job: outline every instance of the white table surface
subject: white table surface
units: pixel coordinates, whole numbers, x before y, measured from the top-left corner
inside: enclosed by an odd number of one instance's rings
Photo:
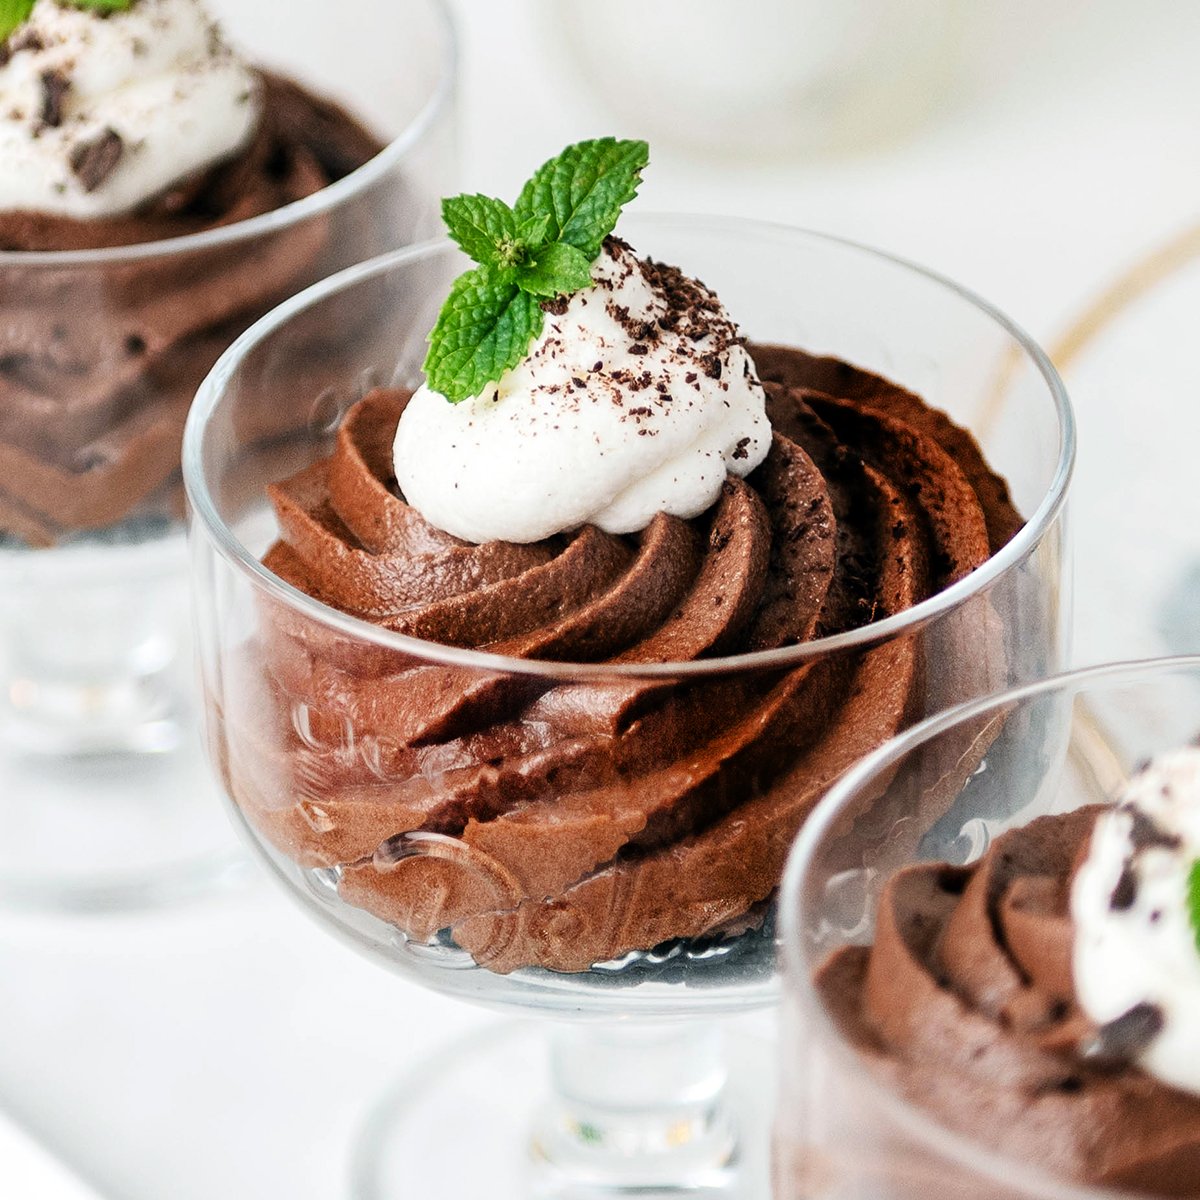
[[[0,1106],[107,1196],[151,1200],[326,1200],[343,1195],[351,1136],[367,1105],[407,1063],[491,1018],[395,979],[318,931],[266,882],[185,908],[145,915],[68,920],[0,917]],[[644,207],[735,213],[830,229],[930,264],[988,296],[1038,336],[1048,339],[1113,272],[1193,218],[1200,207],[1200,158],[1194,120],[1200,108],[1200,7],[1189,0],[1016,0],[976,32],[972,77],[941,115],[905,142],[866,156],[747,166],[705,164],[656,146],[642,201]],[[463,89],[464,181],[474,190],[513,194],[529,168],[571,140],[606,132],[629,134],[545,47],[539,11],[521,0],[457,0],[465,41]],[[9,1128],[0,1127],[0,1194],[30,1200],[78,1200],[88,1193]]]

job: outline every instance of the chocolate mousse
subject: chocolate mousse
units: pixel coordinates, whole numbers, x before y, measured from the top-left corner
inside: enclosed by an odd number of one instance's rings
[[[277,577],[327,606],[427,644],[408,653],[339,631],[283,601],[267,602],[224,721],[226,785],[251,823],[293,863],[332,871],[341,897],[419,939],[449,938],[494,972],[533,966],[574,972],[667,942],[744,929],[760,917],[778,885],[792,836],[825,789],[851,764],[925,710],[929,682],[951,674],[974,693],[1003,656],[987,604],[962,610],[972,646],[928,665],[915,635],[798,664],[638,676],[637,667],[700,663],[799,646],[899,614],[977,569],[1018,531],[1022,521],[970,435],[906,390],[855,367],[785,347],[748,345],[715,293],[683,270],[640,255],[612,231],[649,158],[646,144],[603,139],[570,147],[533,176],[514,208],[480,195],[451,198],[442,209],[452,234],[479,265],[454,282],[432,334],[421,387],[371,391],[345,415],[331,453],[268,489],[281,535],[263,561]],[[431,643],[516,659],[590,665],[589,678],[450,663]]]
[[[307,867],[339,867],[341,896],[423,939],[445,928],[484,965],[500,972],[531,964],[572,971],[674,938],[704,935],[743,915],[775,891],[792,837],[823,791],[851,764],[920,712],[924,665],[911,638],[802,667],[678,682],[621,681],[571,684],[427,663],[380,648],[356,646],[279,606],[269,611],[263,654],[271,692],[254,698],[231,739],[236,757],[228,766],[233,794],[250,820],[285,854]],[[902,611],[964,576],[1002,546],[1022,522],[969,435],[907,391],[849,365],[780,347],[749,347],[764,379],[773,438],[767,459],[746,481],[729,477],[714,508],[692,521],[662,515],[637,537],[608,536],[593,526],[530,545],[464,543],[434,529],[398,494],[389,453],[409,392],[375,391],[347,415],[333,455],[271,489],[283,536],[264,561],[280,577],[323,602],[400,633],[517,657],[626,664],[680,662],[785,646],[841,632]]]
[[[819,971],[816,988],[843,1033],[891,1090],[927,1110],[946,1126],[1024,1165],[1079,1182],[1159,1195],[1192,1196],[1200,1192],[1200,1095],[1163,1083],[1141,1059],[1176,1017],[1163,1007],[1161,996],[1137,995],[1139,965],[1102,974],[1101,988],[1117,992],[1131,978],[1135,989],[1099,1021],[1079,981],[1088,935],[1080,942],[1079,876],[1110,808],[1093,806],[1063,815],[1043,817],[998,838],[981,859],[967,868],[925,863],[903,870],[887,883],[879,904],[873,946],[840,949]],[[1117,886],[1104,885],[1103,912],[1125,921],[1136,892],[1134,861],[1148,850],[1179,848],[1180,838],[1135,811],[1130,860],[1117,866]],[[1145,929],[1170,926],[1165,907],[1149,904]],[[1150,943],[1142,941],[1136,959],[1153,960]],[[1200,949],[1184,945],[1194,958],[1200,979]],[[1163,862],[1151,865],[1151,876],[1162,877]]]
[[[237,335],[282,300],[337,268],[387,248],[384,223],[320,213],[272,233],[209,248],[172,249],[111,261],[22,262],[21,252],[80,251],[148,244],[229,227],[311,196],[360,167],[382,149],[382,141],[346,110],[291,80],[247,68],[253,83],[235,100],[260,106],[246,141],[233,155],[195,171],[127,209],[80,216],[154,149],[95,121],[79,83],[66,72],[44,70],[45,111],[9,115],[30,125],[28,137],[8,139],[21,171],[50,170],[32,151],[52,137],[59,138],[68,183],[54,183],[47,195],[77,199],[76,208],[46,211],[0,204],[0,325],[0,534],[37,547],[138,517],[178,517],[181,507],[178,460],[184,418],[197,386]],[[35,57],[57,50],[36,23],[91,20],[111,31],[153,5],[147,0],[111,18],[48,8],[52,0],[41,0],[31,25],[15,32],[3,48],[0,66],[20,82]],[[134,45],[134,61],[148,61],[156,50]],[[72,97],[77,97],[82,113],[72,116]]]

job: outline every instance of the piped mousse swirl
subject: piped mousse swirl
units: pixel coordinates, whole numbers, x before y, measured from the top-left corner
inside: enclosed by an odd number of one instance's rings
[[[32,546],[49,545],[138,516],[180,515],[179,453],[186,410],[202,378],[237,335],[281,301],[335,266],[385,249],[386,236],[369,221],[334,230],[329,217],[316,217],[251,242],[116,263],[22,264],[19,252],[74,251],[141,245],[227,227],[309,197],[360,167],[382,149],[382,142],[349,113],[289,80],[240,64],[195,0],[141,0],[127,11],[101,15],[40,0],[31,19],[0,46],[0,91],[10,102],[0,117],[0,169],[12,172],[0,186],[0,251],[10,252],[0,268],[0,533]]]
[[[1200,952],[1187,925],[1183,882],[1196,849],[1179,866],[1184,840],[1170,823],[1160,823],[1163,798],[1171,799],[1171,780],[1149,777],[1160,811],[1129,802],[1040,818],[997,839],[979,861],[966,868],[926,863],[901,870],[887,885],[879,902],[873,946],[840,949],[817,973],[816,988],[841,1030],[888,1086],[959,1133],[1020,1163],[1069,1180],[1157,1195],[1194,1197],[1200,1190],[1200,1081],[1193,1049],[1200,1031],[1194,999],[1200,980]],[[1200,810],[1200,790],[1192,791],[1192,827]],[[1189,772],[1195,780],[1200,756],[1193,750]]]
[[[341,896],[421,940],[446,930],[483,965],[502,973],[528,965],[573,972],[659,943],[743,926],[776,889],[792,837],[825,788],[855,760],[893,734],[921,710],[924,666],[912,637],[798,667],[685,679],[563,682],[510,672],[443,665],[343,635],[286,603],[271,602],[247,658],[247,678],[226,715],[226,782],[248,819],[285,855],[305,867],[336,868]],[[516,658],[629,665],[694,661],[796,645],[885,618],[924,600],[977,568],[1019,529],[1022,521],[969,435],[909,392],[852,366],[785,347],[745,347],[763,385],[771,431],[762,462],[743,478],[725,467],[714,501],[695,516],[656,515],[639,533],[611,533],[591,524],[528,543],[462,541],[434,527],[407,502],[395,479],[392,447],[411,393],[394,389],[370,394],[346,416],[331,455],[270,489],[281,533],[264,562],[280,578],[325,604],[399,634]],[[676,404],[693,395],[686,373],[672,386]]]

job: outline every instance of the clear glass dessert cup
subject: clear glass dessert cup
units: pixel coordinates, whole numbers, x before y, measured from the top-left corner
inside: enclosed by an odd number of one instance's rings
[[[271,212],[199,233],[113,249],[0,253],[0,826],[0,904],[33,908],[91,909],[156,903],[209,886],[242,860],[224,822],[215,820],[191,690],[192,658],[179,458],[186,409],[207,372],[237,335],[285,298],[352,264],[432,235],[438,223],[438,199],[454,184],[456,44],[442,0],[350,0],[331,24],[327,6],[307,2],[288,6],[286,21],[270,5],[213,4],[229,35],[248,59],[341,104],[388,143],[380,153],[333,184]],[[28,331],[51,340],[44,355],[26,345]],[[296,393],[284,391],[277,400],[282,413]],[[378,54],[381,39],[395,52]],[[20,397],[23,424],[13,415]]]
[[[550,1093],[539,1035],[475,1043],[459,1055],[439,1055],[372,1120],[356,1165],[358,1196],[444,1196],[760,1195],[765,1190],[768,1071],[745,1044],[724,1042],[716,1020],[770,1006],[777,996],[771,896],[796,824],[836,776],[902,724],[966,698],[1057,669],[1065,653],[1063,505],[1073,458],[1072,418],[1060,382],[1040,351],[999,313],[942,279],[871,250],[812,233],[743,221],[629,214],[620,230],[640,252],[680,265],[715,289],[749,338],[833,354],[904,383],[978,433],[992,465],[1007,476],[1028,525],[999,554],[945,592],[876,625],[779,651],[643,667],[519,660],[411,639],[338,612],[279,580],[260,561],[279,531],[265,488],[329,455],[342,416],[373,387],[417,382],[428,332],[463,256],[446,242],[414,248],[348,271],[283,306],[234,345],[203,387],[188,423],[184,455],[209,752],[238,827],[281,883],[326,929],[420,984],[492,1007],[555,1018]],[[551,697],[570,711],[572,696],[646,694],[674,713],[721,688],[754,690],[799,678],[848,680],[844,691],[815,692],[806,715],[831,724],[817,760],[804,760],[795,726],[769,740],[773,764],[790,779],[782,815],[755,821],[751,804],[774,805],[781,791],[730,759],[713,777],[717,825],[669,848],[579,869],[580,843],[558,808],[560,778],[549,781],[549,818],[518,865],[501,846],[446,833],[400,833],[404,804],[451,781],[455,755],[408,754],[388,728],[414,696]],[[325,350],[320,403],[296,402],[286,437],[269,384],[298,355],[312,353],[316,338]],[[649,784],[635,772],[614,787],[617,805],[641,803]],[[855,705],[846,697],[889,693],[895,685],[909,698],[901,707]],[[723,837],[735,825],[754,845],[753,862],[742,862]],[[724,823],[718,815],[737,805],[743,821]],[[698,936],[671,936],[683,920]],[[471,1154],[455,1144],[470,1129]],[[361,817],[351,843],[337,841]]]
[[[968,863],[981,857],[998,834],[1044,816],[1112,802],[1139,762],[1189,743],[1200,728],[1200,656],[1091,667],[969,703],[925,721],[869,756],[837,784],[804,828],[791,854],[779,904],[784,980],[780,1085],[775,1122],[774,1193],[781,1200],[821,1197],[942,1200],[984,1196],[988,1200],[1093,1200],[1130,1193],[1082,1185],[1050,1174],[1036,1162],[1017,1160],[952,1130],[877,1077],[842,1034],[817,993],[813,974],[841,947],[871,943],[880,889],[896,871],[916,862]],[[1095,755],[1087,733],[1096,708],[1140,715],[1112,729],[1102,757]]]

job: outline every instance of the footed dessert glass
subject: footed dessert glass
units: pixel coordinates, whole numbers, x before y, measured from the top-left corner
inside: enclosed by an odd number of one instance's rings
[[[156,902],[208,886],[240,860],[224,822],[215,820],[190,688],[192,659],[179,455],[186,410],[205,374],[238,334],[282,300],[340,269],[432,234],[438,222],[438,199],[453,181],[455,41],[442,0],[348,0],[331,23],[328,6],[308,0],[287,6],[286,20],[272,5],[214,3],[213,10],[248,59],[339,103],[388,143],[381,152],[331,185],[274,211],[192,235],[112,249],[0,253],[0,336],[0,826],[0,904],[89,909]],[[306,388],[305,414],[318,394],[312,358],[292,363],[301,383],[282,377],[267,429],[294,419],[288,408]],[[50,340],[44,353],[27,345],[30,332]]]
[[[981,857],[999,834],[1044,816],[1112,802],[1139,762],[1189,743],[1200,728],[1200,656],[1088,668],[977,701],[932,718],[870,755],[838,783],[803,830],[790,859],[779,905],[785,975],[780,1086],[775,1124],[774,1193],[781,1200],[836,1197],[840,1200],[966,1200],[1094,1200],[1130,1193],[1080,1185],[1049,1174],[1035,1162],[1014,1160],[943,1126],[935,1117],[882,1083],[840,1033],[814,987],[814,974],[838,948],[871,943],[880,888],[896,871],[916,862],[970,863]],[[1071,736],[1078,718],[1097,708],[1141,716],[1112,727],[1106,760]]]
[[[1063,505],[1074,452],[1071,414],[1058,379],[1038,348],[997,312],[944,280],[868,249],[808,232],[748,222],[628,214],[620,230],[641,252],[684,267],[715,289],[749,338],[840,356],[905,384],[980,434],[991,466],[1006,475],[1028,524],[983,567],[919,606],[852,632],[777,651],[639,667],[510,659],[408,638],[341,613],[279,580],[260,561],[280,531],[266,488],[330,455],[343,415],[373,387],[415,384],[442,297],[465,260],[448,242],[414,248],[350,270],[284,305],[236,343],[203,386],[188,423],[184,455],[209,752],[238,826],[282,884],[325,928],[418,983],[496,1008],[556,1018],[546,1075],[546,1039],[531,1032],[476,1041],[457,1055],[440,1054],[381,1107],[361,1140],[354,1194],[367,1197],[691,1195],[760,1196],[766,1188],[765,1102],[771,1073],[749,1043],[725,1041],[713,1019],[763,1008],[776,998],[771,896],[794,830],[833,779],[903,725],[963,699],[1057,669],[1065,653]],[[473,734],[442,719],[445,702],[468,726],[518,699],[528,722],[590,722],[652,693],[658,712],[693,727],[736,698],[797,685],[792,721],[772,728],[765,757],[728,756],[702,787],[710,823],[683,837],[669,825],[606,864],[595,838],[653,795],[663,775],[605,775],[605,813],[580,805],[570,763],[545,777],[521,819],[393,836],[413,812],[453,796]],[[520,721],[509,754],[493,742],[471,786],[523,782]],[[281,410],[275,381],[298,358],[321,350],[319,381]],[[394,735],[415,721],[424,733]]]

